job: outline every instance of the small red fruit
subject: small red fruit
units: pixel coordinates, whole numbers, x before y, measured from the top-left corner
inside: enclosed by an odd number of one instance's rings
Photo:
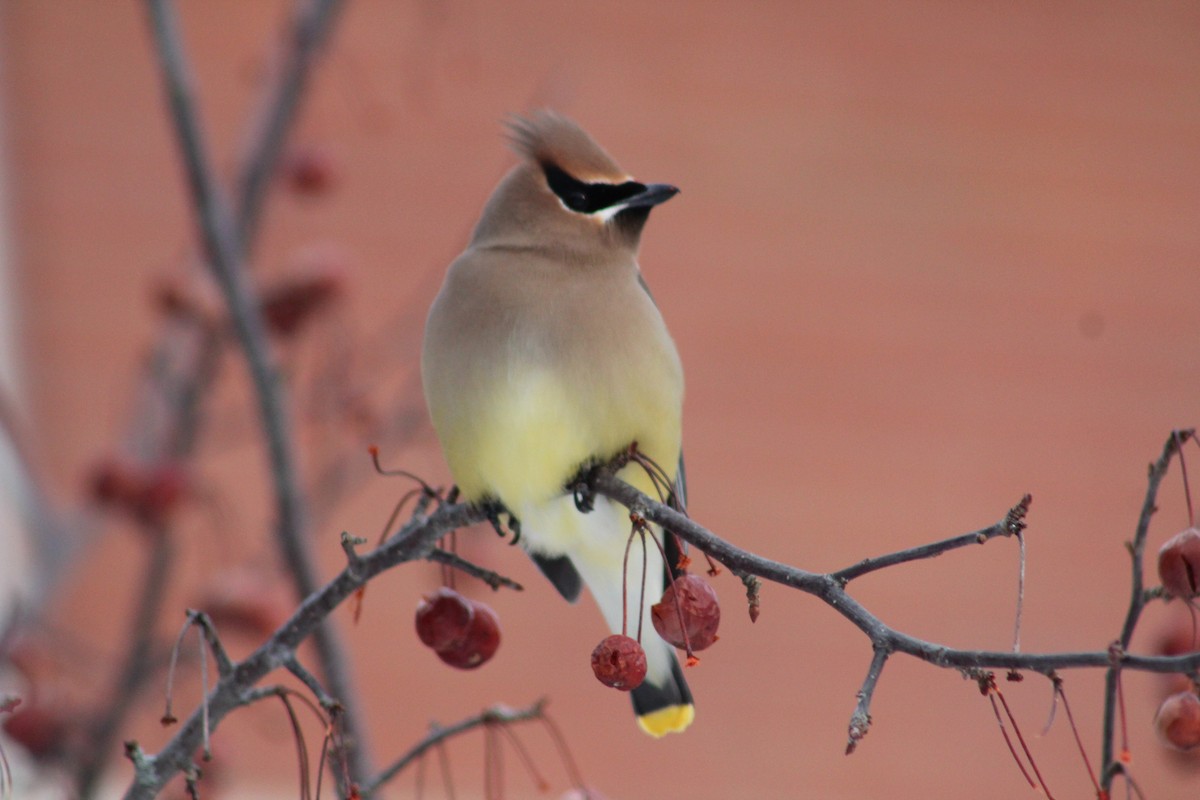
[[[641,645],[633,638],[620,634],[613,634],[601,641],[593,651],[591,658],[592,669],[597,679],[607,686],[623,691],[632,691],[643,683],[647,670],[646,654]]]
[[[438,657],[445,663],[460,669],[474,669],[489,661],[494,655],[500,645],[500,633],[497,615],[490,607],[477,601],[471,600],[472,617],[461,640],[449,647],[436,650]]]
[[[1156,713],[1154,722],[1157,734],[1164,744],[1177,750],[1186,751],[1200,746],[1200,699],[1194,692],[1186,691],[1169,696],[1163,702]]]
[[[652,624],[661,637],[677,648],[694,651],[706,649],[717,640],[717,631],[720,620],[720,608],[716,594],[710,585],[699,576],[687,574],[679,577],[665,591],[660,602],[651,607]]]
[[[294,336],[321,313],[329,309],[345,295],[350,259],[340,247],[330,244],[316,244],[303,248],[292,255],[287,266],[288,274],[262,287],[260,291],[260,305],[269,332],[286,339]]]
[[[327,147],[317,143],[294,147],[283,159],[281,165],[281,173],[289,188],[300,194],[313,196],[323,194],[335,186],[339,177],[340,169],[333,151]]]
[[[1167,593],[1173,597],[1189,599],[1200,593],[1200,530],[1191,527],[1174,536],[1163,545],[1159,552],[1158,561],[1158,570],[1161,582]]]
[[[6,735],[25,749],[34,758],[40,761],[53,760],[62,755],[65,748],[69,721],[62,710],[56,706],[22,704],[4,719],[2,727]]]
[[[141,522],[150,525],[165,525],[172,515],[192,493],[191,479],[185,467],[179,463],[168,461],[152,465],[142,465],[120,456],[109,456],[93,466],[89,479],[91,496],[99,504],[126,512]]]
[[[418,636],[425,645],[437,651],[449,649],[458,646],[466,636],[475,611],[469,601],[457,592],[447,587],[442,587],[431,595],[426,595],[418,606],[415,623]]]

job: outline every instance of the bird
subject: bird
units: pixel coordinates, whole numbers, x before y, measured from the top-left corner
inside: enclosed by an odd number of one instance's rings
[[[694,721],[694,701],[673,648],[653,629],[649,612],[675,569],[652,543],[634,544],[625,565],[632,524],[627,510],[603,496],[578,504],[568,484],[586,468],[608,462],[632,446],[659,466],[678,495],[683,497],[682,440],[683,369],[677,349],[637,264],[639,241],[650,211],[680,192],[673,184],[640,182],[624,171],[584,129],[563,114],[544,110],[509,119],[510,141],[519,158],[488,198],[464,252],[451,263],[427,317],[421,357],[422,385],[433,425],[461,500],[506,512],[522,546],[566,601],[575,602],[586,584],[612,632],[640,635],[647,658],[647,678],[630,693],[639,726],[655,738],[684,730]],[[653,497],[655,485],[644,469],[630,462],[617,475]]]

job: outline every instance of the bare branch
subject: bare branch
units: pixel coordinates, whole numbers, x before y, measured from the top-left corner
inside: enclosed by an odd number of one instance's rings
[[[523,586],[517,582],[494,571],[476,565],[462,558],[456,554],[439,548],[432,551],[426,559],[430,561],[446,565],[459,570],[486,583],[494,590],[499,590],[502,586],[518,591],[523,591]]]
[[[693,545],[708,553],[737,573],[749,574],[811,594],[823,601],[865,633],[875,645],[910,655],[939,667],[957,669],[991,669],[1026,670],[1046,674],[1056,669],[1079,668],[1109,668],[1112,664],[1109,651],[1033,653],[955,649],[913,637],[885,624],[848,594],[835,576],[846,571],[823,574],[811,572],[763,557],[737,547],[666,505],[657,502],[607,472],[599,471],[592,479],[595,491],[619,502],[648,520],[657,523]],[[1121,653],[1118,660],[1122,668],[1161,673],[1188,672],[1200,665],[1200,652],[1176,656],[1149,656]],[[934,547],[933,553],[945,552]]]
[[[242,263],[250,222],[239,225],[211,167],[192,94],[192,81],[172,3],[167,0],[147,0],[153,37],[157,47],[176,133],[182,152],[200,234],[211,270],[223,293],[237,337],[248,363],[271,467],[276,509],[276,539],[299,598],[309,597],[319,585],[309,548],[307,511],[301,491],[288,406],[270,351],[261,309]],[[351,773],[358,780],[371,772],[342,647],[333,629],[322,625],[315,631],[314,642],[325,677],[332,691],[346,707],[347,737],[352,744]],[[303,76],[287,81],[278,108],[258,153],[264,173],[270,170],[304,82]],[[302,24],[294,69],[306,72],[313,46],[324,37],[310,25],[332,21],[334,4],[320,1],[296,17]],[[243,219],[251,217],[262,190],[254,178],[244,194],[252,206],[241,209]]]
[[[268,640],[244,660],[233,665],[232,671],[221,679],[206,699],[209,723],[214,729],[232,710],[264,696],[264,692],[253,687],[268,674],[295,659],[297,649],[321,624],[338,605],[374,576],[399,564],[427,558],[440,538],[452,530],[480,522],[486,518],[485,512],[471,505],[443,505],[431,515],[414,518],[382,546],[362,556],[355,570],[347,567],[329,583],[306,598],[295,612]],[[151,756],[137,751],[134,780],[125,795],[126,800],[151,800],[170,779],[191,765],[191,755],[201,742],[203,730],[202,708],[192,713],[158,754]],[[334,693],[329,692],[334,699],[341,701]]]
[[[865,559],[854,566],[832,573],[832,576],[844,586],[850,581],[868,573],[907,562],[932,558],[952,550],[975,544],[984,544],[997,536],[1011,536],[1019,533],[1025,526],[1024,519],[1032,499],[1030,495],[1025,495],[1020,502],[1011,509],[1002,521],[983,529],[940,541],[903,550],[883,556]]]
[[[848,729],[848,739],[845,753],[848,755],[854,752],[858,744],[868,733],[872,720],[870,713],[870,705],[875,688],[890,653],[887,649],[876,647],[868,672],[857,695],[857,703],[856,708],[851,717]]]
[[[505,725],[542,718],[545,700],[542,699],[523,709],[514,709],[508,706],[496,705],[447,727],[434,726],[432,732],[411,748],[378,775],[360,788],[362,795],[368,798],[431,748],[449,739],[479,727],[490,725]]]
[[[1171,461],[1187,441],[1195,436],[1195,430],[1172,430],[1158,459],[1149,466],[1147,488],[1133,541],[1128,545],[1131,556],[1131,598],[1121,632],[1115,643],[1123,654],[1128,648],[1141,613],[1147,601],[1147,594],[1144,590],[1144,552],[1151,519],[1157,509],[1157,495],[1161,482],[1167,473]],[[1109,792],[1115,775],[1114,744],[1120,670],[1128,666],[1123,659],[1116,663],[1111,663],[1106,675],[1101,764],[1100,769],[1102,788]],[[1196,664],[1177,669],[1181,672],[1195,671]]]
[[[309,689],[323,708],[330,710],[340,707],[338,701],[329,695],[316,677],[314,676],[293,656],[286,661],[286,668]]]
[[[276,80],[269,90],[269,96],[261,106],[263,113],[240,172],[237,224],[237,239],[244,253],[248,252],[257,227],[268,186],[310,78],[312,67],[321,49],[329,38],[343,4],[341,0],[309,0],[298,3],[293,13],[293,21],[287,33]]]
[[[217,665],[219,677],[223,678],[233,671],[234,665],[222,643],[212,620],[207,613],[196,610],[189,610],[188,615],[193,624],[199,627]]]

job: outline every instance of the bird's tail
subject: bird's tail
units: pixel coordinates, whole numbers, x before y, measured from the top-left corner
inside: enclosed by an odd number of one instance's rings
[[[660,647],[668,649],[667,657],[670,663],[670,671],[658,684],[649,677],[637,688],[633,690],[631,696],[639,726],[649,735],[659,738],[668,733],[684,731],[693,721],[695,712],[691,693],[683,674],[682,669],[670,646],[652,631],[644,644],[645,648]]]

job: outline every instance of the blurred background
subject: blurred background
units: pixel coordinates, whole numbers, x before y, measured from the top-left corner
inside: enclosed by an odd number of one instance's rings
[[[423,314],[494,184],[514,160],[501,135],[505,115],[549,105],[579,120],[633,176],[680,185],[682,195],[653,213],[639,259],[681,351],[688,382],[685,433],[692,516],[739,546],[816,571],[993,524],[1026,492],[1032,493],[1023,646],[1026,651],[1101,650],[1118,634],[1128,601],[1130,540],[1145,491],[1146,469],[1173,428],[1197,424],[1200,274],[1200,7],[1193,3],[695,2],[573,4],[520,0],[356,0],[346,3],[307,95],[287,152],[307,166],[275,180],[252,263],[262,282],[313,269],[335,276],[337,299],[306,331],[281,343],[317,507],[313,546],[326,578],[341,568],[340,531],[375,538],[408,483],[371,474],[365,444],[379,442],[385,462],[443,483],[449,478],[424,414],[416,370]],[[5,593],[41,622],[42,700],[72,709],[100,705],[116,677],[150,545],[127,519],[96,508],[96,466],[137,452],[150,419],[140,388],[153,346],[170,326],[170,291],[206,298],[185,183],[142,4],[68,1],[0,5],[3,376],[41,486],[61,516],[31,547],[16,522],[6,523]],[[875,692],[871,734],[846,758],[845,730],[872,653],[865,637],[813,598],[766,585],[760,621],[749,624],[736,578],[715,579],[725,612],[720,641],[689,674],[698,714],[688,734],[654,742],[637,731],[625,698],[595,682],[587,658],[604,631],[598,612],[565,604],[522,556],[485,529],[459,537],[461,552],[526,584],[521,594],[458,584],[498,610],[505,638],[496,659],[478,672],[452,672],[415,640],[411,615],[421,594],[441,582],[433,565],[405,565],[373,583],[359,624],[339,611],[378,764],[399,755],[436,720],[447,724],[497,701],[520,706],[546,695],[587,781],[610,798],[1017,797],[1033,795],[1005,748],[987,700],[962,676],[896,656]],[[172,536],[177,550],[160,627],[167,642],[190,605],[238,579],[266,587],[277,566],[269,534],[270,485],[241,361],[222,364]],[[1001,540],[856,581],[852,593],[891,625],[951,647],[1003,649],[1011,645],[1018,567],[1016,542]],[[182,0],[179,4],[212,153],[230,178],[246,147],[289,3]],[[281,707],[262,705],[232,715],[217,732],[213,797],[295,796],[295,750]],[[1050,731],[1051,685],[1036,675],[1003,688],[1055,797],[1095,796],[1061,710]],[[1151,722],[1167,680],[1130,673],[1124,683],[1134,775],[1148,799],[1195,797],[1200,771],[1155,742]],[[1065,689],[1093,766],[1099,759],[1102,674],[1070,672]],[[458,797],[478,797],[484,783],[481,733],[449,745]],[[1172,468],[1150,536],[1150,552],[1189,523],[1179,471]],[[118,738],[160,743],[161,675],[139,697]],[[1134,644],[1147,653],[1188,618],[1177,604],[1149,608]],[[571,785],[544,730],[518,729],[557,796]],[[506,765],[508,797],[539,795],[510,751]],[[189,710],[200,695],[195,672],[182,678],[176,703]],[[131,775],[116,746],[109,783],[123,788]],[[245,631],[229,637],[235,657],[258,643]],[[409,773],[386,796],[414,796]],[[56,558],[52,584],[31,565]],[[443,796],[431,768],[423,797]],[[0,691],[28,691],[12,673]],[[9,744],[18,773],[32,764]]]

